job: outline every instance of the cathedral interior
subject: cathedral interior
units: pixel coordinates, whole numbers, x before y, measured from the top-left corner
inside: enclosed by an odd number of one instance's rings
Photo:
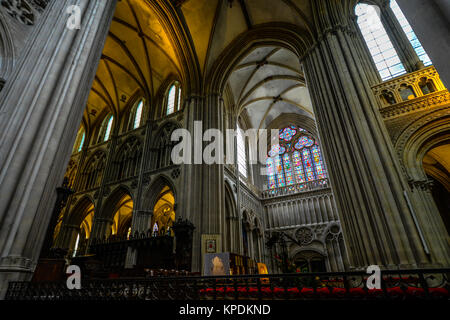
[[[447,1],[399,0],[144,0],[78,1],[78,10],[68,11],[70,0],[1,0],[0,5],[0,229],[0,299],[6,295],[10,283],[63,280],[66,265],[80,265],[86,277],[106,279],[174,276],[304,274],[361,271],[374,264],[384,270],[448,270],[450,266],[450,119],[450,70],[448,62],[450,5]],[[203,130],[216,129],[228,136],[234,130],[232,148],[224,148],[225,162],[208,164],[174,163],[174,132],[183,129],[201,136],[195,125],[200,121]],[[279,132],[278,144],[268,143],[264,162],[249,161],[254,156],[247,133],[252,129]],[[189,144],[191,155],[206,152],[209,139]],[[69,20],[79,12],[80,28],[69,28]]]

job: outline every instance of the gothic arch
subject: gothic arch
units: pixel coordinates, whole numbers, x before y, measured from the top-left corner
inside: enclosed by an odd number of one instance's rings
[[[155,100],[154,109],[152,113],[153,119],[158,119],[162,118],[166,116],[165,111],[167,95],[168,91],[173,83],[176,82],[180,83],[181,89],[181,100],[180,109],[184,108],[183,107],[183,103],[185,94],[184,88],[184,84],[180,78],[180,77],[172,73],[163,81],[158,90],[155,96]]]
[[[141,140],[137,136],[132,135],[125,140],[118,148],[113,161],[112,166],[112,170],[110,176],[110,181],[115,181],[137,176],[139,171],[142,159],[143,149],[143,144]]]
[[[307,49],[313,45],[313,40],[308,32],[295,25],[287,23],[266,23],[253,28],[247,32],[234,39],[228,47],[224,49],[221,55],[217,59],[212,70],[209,71],[205,84],[206,92],[213,94],[222,94],[225,90],[226,84],[231,74],[240,61],[246,57],[250,52],[256,48],[264,46],[273,46],[285,48],[295,53],[300,59],[307,51]]]
[[[106,164],[106,154],[103,150],[99,150],[89,157],[84,166],[82,173],[82,175],[79,186],[78,185],[79,190],[87,190],[95,188],[100,186],[103,177]]]
[[[447,107],[432,113],[427,114],[413,122],[408,127],[404,129],[402,134],[397,141],[395,147],[403,163],[407,176],[411,180],[426,180],[426,176],[422,166],[423,159],[426,153],[435,146],[444,142],[450,140],[450,118]]]
[[[113,191],[103,203],[104,203],[103,207],[98,217],[107,220],[112,220],[118,208],[118,205],[124,196],[129,196],[134,204],[134,199],[133,194],[129,188],[125,185],[120,185]]]
[[[119,119],[121,132],[127,132],[131,113],[135,105],[141,100],[145,101],[144,102],[142,114],[142,121],[148,120],[151,110],[151,99],[145,95],[145,92],[140,88],[133,93],[126,104],[126,106],[120,115]],[[141,122],[144,123],[146,122]]]
[[[171,141],[171,136],[173,131],[177,129],[181,128],[180,124],[173,121],[169,120],[162,123],[159,128],[156,132],[153,137],[152,150],[152,155],[150,156],[151,162],[150,161],[151,168],[155,170],[158,169],[170,166],[172,165],[171,156],[172,147],[176,144]]]
[[[318,137],[317,128],[316,124],[315,119],[304,115],[292,113],[284,113],[275,119],[267,126],[267,130],[276,129],[281,129],[290,125],[294,125],[302,128],[308,131],[313,134],[316,138]]]
[[[175,199],[175,209],[176,211],[177,199],[178,199],[177,194],[177,190],[174,184],[170,178],[163,174],[159,174],[154,181],[150,186],[146,192],[143,201],[143,209],[152,211],[157,202],[161,192],[166,186],[169,187],[172,192]]]
[[[83,221],[86,217],[87,215],[87,211],[90,206],[93,205],[95,210],[95,203],[93,199],[88,195],[85,195],[84,197],[77,201],[75,205],[71,211],[70,209],[70,212],[65,222],[63,223],[66,225],[76,226],[80,226]]]

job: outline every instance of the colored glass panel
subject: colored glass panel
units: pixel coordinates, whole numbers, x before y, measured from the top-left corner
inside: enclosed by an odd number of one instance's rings
[[[280,139],[284,140],[285,141],[291,141],[293,137],[294,137],[297,132],[294,128],[293,130],[292,127],[288,127],[281,131],[280,135]]]
[[[285,173],[286,185],[293,185],[294,183],[291,160],[289,154],[285,154],[283,157],[284,169]]]
[[[306,136],[302,136],[295,145],[294,147],[298,150],[302,149],[304,147],[309,147],[313,145],[314,144],[314,140]]]
[[[275,168],[277,175],[277,179],[278,187],[284,187],[285,185],[284,173],[282,161],[280,156],[276,156],[274,159],[275,164]]]
[[[269,152],[269,156],[271,157],[275,157],[277,155],[281,155],[285,153],[286,152],[286,148],[281,146],[278,143],[277,145],[273,145],[270,151]]]
[[[297,150],[293,154],[292,158],[293,160],[294,170],[297,184],[298,183],[303,183],[305,182],[305,178],[303,172],[303,165],[300,154]]]
[[[269,181],[269,189],[273,189],[277,187],[276,182],[275,175],[276,177],[274,161],[272,158],[268,158],[267,161],[267,173]]]
[[[302,152],[302,156],[304,167],[306,177],[307,181],[310,181],[315,180],[314,174],[314,170],[313,165],[311,159],[311,154],[309,149],[305,148]]]
[[[311,150],[313,156],[317,179],[322,179],[326,178],[326,175],[320,150],[321,149],[317,146],[314,146]]]

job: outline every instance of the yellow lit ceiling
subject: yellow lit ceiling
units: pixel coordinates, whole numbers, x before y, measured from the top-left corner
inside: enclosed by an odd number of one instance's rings
[[[177,56],[173,41],[174,37],[183,37],[186,43],[192,46],[192,51],[200,72],[204,78],[219,56],[237,36],[261,24],[281,22],[293,24],[309,33],[312,28],[310,1],[299,0],[123,0],[118,2],[116,11],[89,98],[83,120],[84,124],[88,129],[97,126],[106,113],[112,112],[116,117],[122,113],[130,98],[138,91],[153,99],[163,83],[171,75],[182,79],[180,60]],[[269,104],[255,103],[247,109],[251,117],[257,109],[253,125],[258,128],[268,116],[272,117],[276,115],[275,109],[285,106],[291,111],[310,113],[308,97],[303,97],[298,100],[290,99],[296,92],[300,93],[300,88],[289,90],[296,81],[279,81],[266,86],[266,93],[261,93],[260,98],[271,97],[270,86],[281,86],[275,93],[285,96],[287,102],[273,108]],[[292,55],[284,50],[272,52],[274,48],[266,48],[265,54],[274,53],[269,57],[270,62],[282,62],[284,56],[288,58],[284,66],[276,66],[272,64],[266,68],[267,74],[286,75],[302,78],[298,62],[294,61]],[[156,7],[169,11],[180,21],[182,31],[176,29],[167,30],[161,22],[161,13],[154,11]],[[235,82],[240,84],[248,80],[249,73],[252,67],[242,67],[235,75],[244,74],[245,78]],[[260,79],[265,76],[260,72],[253,75],[253,79]],[[256,58],[259,53],[255,53],[252,57]],[[237,92],[234,97],[240,97]]]
[[[450,192],[450,145],[446,144],[434,148],[429,151],[424,157],[423,162],[424,169],[426,173],[434,178],[438,181]]]

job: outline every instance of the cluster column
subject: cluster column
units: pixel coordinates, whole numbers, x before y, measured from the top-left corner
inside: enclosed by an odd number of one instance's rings
[[[181,204],[177,212],[177,216],[192,222],[195,227],[193,238],[192,270],[197,272],[201,271],[202,266],[201,239],[201,234],[224,234],[225,223],[224,210],[224,181],[223,164],[205,164],[203,158],[203,154],[205,147],[209,145],[209,141],[203,142],[202,138],[204,132],[210,129],[217,129],[223,132],[223,103],[219,95],[215,94],[211,94],[206,96],[194,96],[189,99],[185,111],[185,127],[190,133],[192,137],[192,164],[187,164],[183,165],[181,187],[179,192],[177,202]],[[194,164],[194,157],[202,156],[202,164]],[[203,131],[198,130],[198,123],[195,127],[196,120],[201,123]],[[222,248],[218,248],[219,253]]]
[[[388,135],[380,115],[366,75],[362,70],[363,66],[358,55],[352,49],[355,45],[354,35],[348,26],[351,14],[341,1],[331,1],[319,0],[314,2],[313,9],[317,19],[318,36],[316,44],[304,57],[303,62],[314,107],[315,114],[339,212],[349,253],[351,268],[363,268],[373,264],[389,268],[413,268],[425,266],[437,266],[438,262],[428,255],[419,231],[420,226],[415,222],[404,192],[409,189]]]
[[[116,1],[94,1],[82,0],[78,1],[82,13],[81,30],[69,30],[66,26],[69,15],[65,14],[67,7],[74,4],[69,0],[49,1],[48,6],[29,38],[20,60],[2,91],[0,99],[0,192],[2,200],[0,206],[0,298],[4,292],[8,280],[29,279],[35,267],[56,198],[55,188],[61,183],[85,106],[91,86],[115,9]]]

